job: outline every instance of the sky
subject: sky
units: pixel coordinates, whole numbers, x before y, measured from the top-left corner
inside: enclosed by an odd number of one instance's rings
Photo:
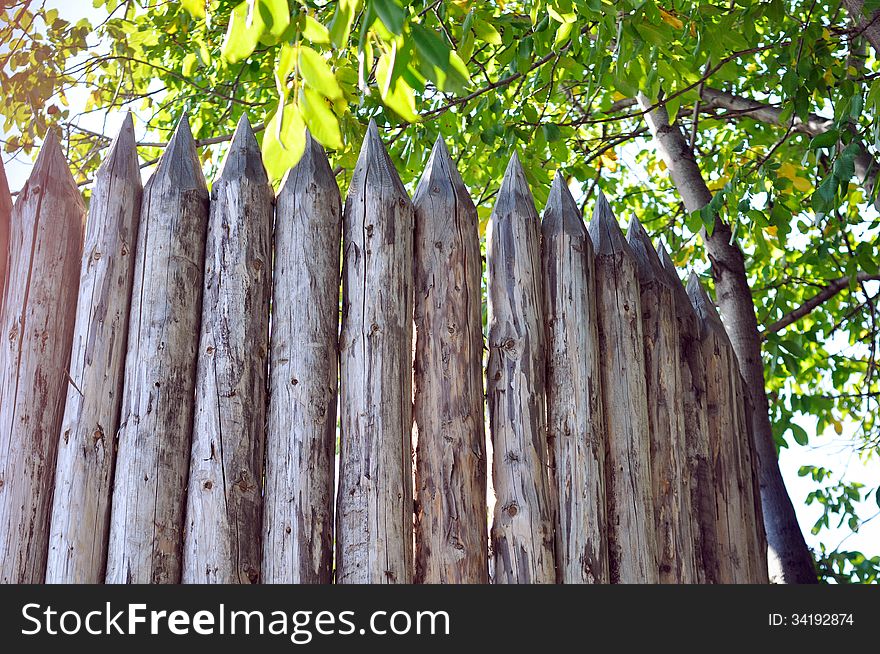
[[[880,517],[865,524],[854,535],[845,524],[842,528],[823,529],[819,536],[812,536],[810,529],[821,514],[820,505],[807,506],[804,501],[808,493],[817,487],[809,477],[799,477],[797,471],[803,465],[825,466],[834,473],[832,480],[842,476],[850,482],[857,481],[865,484],[866,488],[874,488],[880,481],[880,459],[875,456],[871,461],[863,461],[854,453],[848,436],[856,429],[855,425],[845,423],[843,432],[840,436],[830,429],[820,435],[816,434],[816,422],[808,417],[801,417],[797,422],[811,435],[808,446],[800,446],[792,442],[791,447],[782,451],[780,457],[780,467],[807,542],[812,547],[817,548],[821,540],[832,550],[842,541],[846,549],[865,551],[868,555],[880,554]],[[61,16],[73,22],[87,16],[93,23],[98,22],[107,14],[103,9],[94,9],[91,0],[46,0],[47,8],[57,8]],[[81,117],[78,124],[82,127],[114,136],[125,116],[119,111],[107,114],[95,113]],[[22,187],[32,167],[32,161],[22,156],[12,161],[4,152],[3,159],[11,190],[16,191]],[[618,152],[620,158],[636,175],[645,176],[635,158],[636,150],[631,146]],[[87,91],[81,90],[67,93],[72,109],[85,106]],[[861,505],[860,516],[864,519],[878,513],[878,506],[873,497]],[[135,119],[138,138],[144,138],[146,134],[143,124],[139,125]],[[832,349],[845,348],[847,344],[842,342],[827,344]]]

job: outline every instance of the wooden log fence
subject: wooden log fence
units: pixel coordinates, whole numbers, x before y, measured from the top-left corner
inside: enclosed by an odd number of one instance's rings
[[[722,321],[695,273],[684,287],[668,253],[633,218],[625,235],[601,191],[587,228],[563,176],[557,173],[541,221],[517,155],[510,160],[487,227],[484,278],[476,209],[444,143],[437,140],[411,202],[374,124],[370,122],[344,204],[325,151],[307,133],[304,155],[273,195],[253,131],[243,116],[209,194],[185,116],[142,191],[131,119],[126,120],[95,178],[84,229],[84,205],[53,133],[48,134],[29,180],[14,205],[0,169],[0,582],[222,583],[767,583],[767,556],[748,400]],[[485,279],[489,318],[483,326],[481,280]]]

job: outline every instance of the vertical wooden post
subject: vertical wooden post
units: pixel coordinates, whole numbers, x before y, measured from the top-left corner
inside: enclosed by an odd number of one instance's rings
[[[370,121],[343,211],[343,308],[340,341],[341,364],[340,475],[337,515],[337,581],[341,583],[411,583],[413,572],[412,389],[413,207],[379,136],[375,123]]]
[[[658,243],[657,250],[662,264],[672,285],[681,351],[681,374],[686,457],[686,471],[690,495],[689,499],[698,583],[718,584],[718,562],[714,474],[709,455],[709,431],[706,398],[706,378],[700,339],[701,325],[669,254],[662,245]]]
[[[97,172],[90,200],[85,244],[80,271],[79,297],[70,366],[70,382],[67,386],[66,405],[59,443],[46,575],[46,583],[102,583],[104,579],[114,461],[116,452],[115,437],[119,425],[136,244],[141,206],[142,186],[132,120],[130,113]]]
[[[155,171],[144,190],[136,260],[116,469],[111,514],[106,577],[107,583],[176,583],[180,582],[185,501],[193,417],[196,358],[201,312],[205,237],[208,214],[208,193],[186,117],[182,118]]]
[[[7,278],[0,316],[0,504],[0,583],[40,583],[44,582],[54,476],[75,320],[79,264],[82,251],[84,204],[53,131],[48,132],[29,179],[12,209]]]
[[[269,304],[271,288],[271,251],[274,195],[261,161],[261,151],[245,115],[241,116],[218,177],[212,185],[205,255],[201,331],[197,359],[195,401],[187,499],[182,581],[186,583],[257,583],[260,579],[263,463],[267,398],[267,364],[269,341]]]
[[[438,137],[413,199],[415,218],[414,247],[415,318],[416,338],[414,368],[414,422],[417,438],[415,576],[416,583],[484,583],[488,581],[487,487],[482,376],[481,269],[477,211],[442,140]]]
[[[627,240],[635,258],[639,280],[648,405],[654,509],[660,583],[696,583],[694,544],[688,499],[689,489],[685,472],[686,452],[683,413],[683,392],[681,376],[681,353],[672,286],[647,233],[639,221],[634,216],[628,225]]]
[[[13,204],[8,185],[5,169],[0,159],[0,311],[2,311],[4,297],[6,293],[5,288],[7,279],[8,261],[10,254],[9,249],[10,233],[11,225],[10,221]]]
[[[533,199],[518,158],[515,153],[510,160],[492,212],[487,232],[489,351],[487,374],[487,392],[489,419],[493,446],[493,484],[496,496],[492,534],[496,583],[555,583],[554,502],[550,487],[545,405],[546,349],[542,312],[544,308],[540,245],[540,226]]]
[[[548,438],[554,459],[553,478],[559,503],[556,530],[557,579],[562,583],[608,583],[606,507],[604,471],[605,445],[603,413],[601,404],[599,351],[595,288],[595,266],[593,248],[580,212],[561,174],[556,173],[542,220],[542,253],[544,284],[544,316],[547,338],[547,394]]]
[[[263,527],[263,583],[331,583],[333,571],[333,509],[335,470],[340,261],[341,203],[339,188],[323,148],[309,135],[302,159],[284,178],[276,203],[274,289],[272,313],[270,393],[267,441],[265,509]]]
[[[739,453],[740,436],[736,409],[738,369],[728,338],[714,304],[706,292],[695,273],[691,273],[687,286],[687,291],[701,323],[701,344],[705,364],[710,453],[714,469],[716,498],[716,527],[719,557],[719,583],[745,583],[748,579],[748,542],[745,533],[742,471]]]
[[[589,228],[595,254],[596,279],[595,283],[600,351],[602,399],[606,429],[606,464],[605,468],[610,578],[612,583],[655,583],[659,580],[652,489],[649,424],[639,283],[633,254],[604,195],[600,191]]]

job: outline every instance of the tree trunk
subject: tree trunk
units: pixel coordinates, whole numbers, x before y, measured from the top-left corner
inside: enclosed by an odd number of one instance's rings
[[[412,390],[413,207],[379,136],[375,123],[371,120],[352,179],[343,214],[343,309],[340,342],[341,364],[340,475],[337,512],[337,583],[411,583],[413,570]]]
[[[742,252],[733,242],[729,226],[717,217],[712,234],[704,234],[720,308],[726,322],[729,336],[754,409],[753,428],[758,462],[764,520],[770,552],[768,558],[771,580],[783,583],[817,583],[812,555],[808,550],[780,472],[769,416],[769,405],[764,384],[761,342]],[[704,182],[693,154],[677,125],[670,125],[666,108],[658,107],[645,115],[659,152],[665,162],[687,212],[698,211],[711,200],[711,193]],[[646,109],[652,104],[643,94],[638,99],[641,108]]]
[[[557,579],[561,583],[605,583],[609,582],[604,463],[605,455],[604,425],[600,388],[600,356],[596,306],[594,252],[580,212],[561,174],[556,173],[542,221],[542,253],[544,280],[544,317],[548,344],[547,391],[548,438],[553,456],[553,480],[559,503],[556,530]]]
[[[589,229],[595,253],[595,281],[601,372],[601,383],[605,425],[606,460],[605,467],[610,579],[612,583],[655,583],[659,582],[657,545],[654,521],[649,422],[639,285],[634,257],[604,195],[600,192]]]
[[[10,232],[11,226],[10,219],[13,205],[2,160],[0,160],[0,311],[2,311],[3,304],[3,300],[6,294],[5,286],[7,281],[8,259],[10,255],[9,248]]]
[[[685,431],[686,456],[691,515],[695,554],[697,581],[702,584],[714,584],[719,582],[719,566],[715,503],[714,474],[710,460],[705,368],[700,342],[700,323],[672,261],[665,248],[658,244],[659,257],[673,287],[673,291],[681,354],[681,390],[683,401],[683,419]]]
[[[107,583],[179,583],[181,578],[182,540],[193,415],[196,360],[201,313],[205,237],[208,214],[208,194],[189,127],[184,116],[144,191],[135,267],[123,401],[111,515],[106,578]]]
[[[627,231],[627,239],[636,262],[639,281],[644,345],[651,453],[654,510],[658,555],[659,579],[661,583],[690,584],[697,582],[694,545],[686,470],[686,449],[683,416],[684,411],[681,372],[682,358],[672,285],[647,234],[639,221],[633,216]]]
[[[341,215],[340,192],[325,152],[309,134],[301,161],[286,176],[276,202],[275,260],[272,317],[270,392],[267,443],[265,509],[263,527],[263,583],[332,583],[333,566],[333,507],[335,476],[339,302]]]
[[[0,315],[0,494],[0,583],[43,583],[45,576],[48,533],[58,441],[63,415],[76,310],[79,261],[82,253],[84,204],[53,132],[48,132],[32,172],[12,211],[8,262],[9,266]]]
[[[496,498],[492,531],[495,583],[555,583],[554,499],[550,489],[545,400],[546,357],[544,333],[539,221],[519,159],[514,153],[507,168],[488,226],[487,245],[488,344],[487,391],[489,421],[493,447],[493,482]]]
[[[876,54],[880,57],[880,10],[875,11],[872,15],[868,16],[864,13],[864,0],[844,0],[843,3],[857,31],[864,35],[864,36],[874,49]]]
[[[414,367],[414,422],[417,435],[415,577],[416,583],[488,583],[486,468],[482,374],[481,267],[477,211],[442,140],[438,139],[413,198],[415,214],[414,250],[415,314],[416,339]]]
[[[267,397],[267,361],[269,341],[269,306],[271,287],[271,251],[274,195],[261,161],[261,151],[244,114],[239,122],[217,179],[213,182],[206,243],[201,328],[197,359],[196,386],[186,516],[182,579],[184,583],[246,584],[260,581],[263,463]]]
[[[116,453],[115,436],[119,425],[136,244],[141,210],[142,186],[132,120],[129,114],[101,167],[97,171],[89,205],[86,240],[80,272],[79,296],[66,405],[59,444],[46,576],[47,583],[98,584],[104,581],[114,462]]]

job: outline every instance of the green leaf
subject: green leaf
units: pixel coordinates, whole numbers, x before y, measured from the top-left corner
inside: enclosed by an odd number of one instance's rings
[[[263,21],[269,34],[276,38],[280,38],[284,33],[290,23],[290,15],[287,0],[258,0]]]
[[[475,33],[479,39],[492,45],[502,45],[502,40],[501,35],[493,25],[479,18],[474,21],[473,28]]]
[[[405,15],[403,7],[393,0],[372,0],[372,9],[389,31],[396,35],[402,34]]]
[[[338,48],[342,48],[347,44],[357,5],[357,0],[339,0],[334,17],[329,27],[329,31],[331,42]]]
[[[302,156],[305,148],[305,125],[300,109],[294,101],[280,105],[267,124],[262,144],[263,163],[272,181],[279,181],[289,169],[296,165]]]
[[[194,52],[189,52],[184,58],[182,62],[182,72],[185,77],[190,77],[194,70],[197,63],[197,56]]]
[[[307,88],[303,90],[302,99],[303,103],[302,108],[306,124],[314,138],[327,148],[337,150],[343,147],[338,119],[328,105],[324,97],[311,88]]]
[[[306,15],[304,22],[302,34],[306,39],[315,44],[330,44],[330,33],[326,27],[311,16]]]
[[[264,24],[259,11],[252,11],[256,3],[249,2],[245,0],[235,7],[231,13],[227,31],[221,49],[221,53],[224,59],[231,63],[236,63],[245,59],[251,55],[259,41],[264,29]]]
[[[809,437],[807,433],[803,428],[798,425],[794,423],[790,423],[790,427],[793,436],[796,442],[800,445],[805,445],[808,443]]]
[[[839,139],[839,134],[838,130],[833,129],[826,132],[819,134],[812,139],[809,144],[810,149],[826,148],[835,146]]]
[[[276,61],[275,74],[276,87],[280,98],[286,99],[289,93],[287,82],[287,77],[292,73],[295,68],[296,58],[296,48],[289,44],[283,44],[279,50]]]
[[[394,61],[393,53],[383,52],[376,65],[376,79],[378,83],[381,97],[384,104],[408,122],[417,122],[419,117],[415,109],[415,96],[413,90],[402,77],[393,75]]]
[[[314,50],[307,46],[300,46],[299,53],[300,72],[307,85],[332,100],[343,98],[342,90],[327,62]]]
[[[205,0],[181,0],[181,6],[195,18],[205,18],[206,14],[205,9]]]

